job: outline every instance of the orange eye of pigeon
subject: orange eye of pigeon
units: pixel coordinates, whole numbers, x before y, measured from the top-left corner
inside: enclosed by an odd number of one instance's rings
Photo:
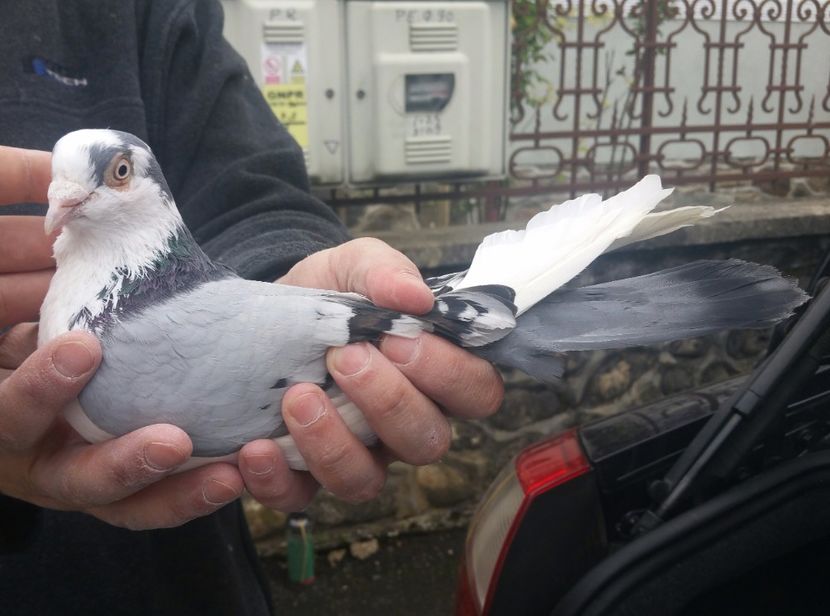
[[[131,172],[131,166],[130,162],[126,158],[122,158],[114,165],[113,170],[113,179],[118,182],[122,182],[128,178]]]

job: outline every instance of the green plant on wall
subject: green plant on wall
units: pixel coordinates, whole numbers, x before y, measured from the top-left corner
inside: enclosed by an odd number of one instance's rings
[[[511,20],[512,42],[511,67],[511,121],[514,125],[525,116],[525,105],[538,107],[552,99],[554,92],[550,80],[539,71],[539,64],[554,59],[547,46],[555,36],[546,21],[548,3],[544,0],[512,0],[512,16]]]

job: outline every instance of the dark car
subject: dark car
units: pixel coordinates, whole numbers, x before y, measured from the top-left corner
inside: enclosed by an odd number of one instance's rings
[[[498,476],[483,499],[470,526],[456,603],[456,615],[574,615],[823,614],[830,612],[830,446],[830,290],[824,284],[828,258],[809,286],[816,295],[801,313],[776,331],[769,355],[753,374],[616,415],[546,439],[525,449]]]

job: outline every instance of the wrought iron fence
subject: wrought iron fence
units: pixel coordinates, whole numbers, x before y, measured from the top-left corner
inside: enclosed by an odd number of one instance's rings
[[[422,184],[357,194],[331,190],[327,200],[334,205],[377,203],[478,200],[489,205],[490,219],[507,198],[531,195],[617,189],[629,185],[633,177],[658,172],[668,185],[705,184],[711,189],[729,183],[830,175],[830,0],[583,0],[513,0],[513,45],[508,177],[504,181],[440,185]]]

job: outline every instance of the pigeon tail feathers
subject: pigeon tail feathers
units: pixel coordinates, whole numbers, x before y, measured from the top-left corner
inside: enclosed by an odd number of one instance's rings
[[[533,217],[524,230],[499,232],[486,237],[477,250],[469,270],[456,289],[488,285],[499,285],[509,287],[515,291],[515,304],[520,315],[578,274],[620,237],[628,236],[648,213],[672,191],[663,189],[658,175],[648,175],[631,188],[603,201],[599,195],[589,194],[567,201]]]
[[[717,209],[710,206],[684,206],[669,210],[651,213],[644,217],[631,233],[630,235],[619,238],[610,245],[606,252],[613,251],[628,245],[671,233],[682,228],[694,225],[704,219],[709,218],[731,207],[727,206]]]

